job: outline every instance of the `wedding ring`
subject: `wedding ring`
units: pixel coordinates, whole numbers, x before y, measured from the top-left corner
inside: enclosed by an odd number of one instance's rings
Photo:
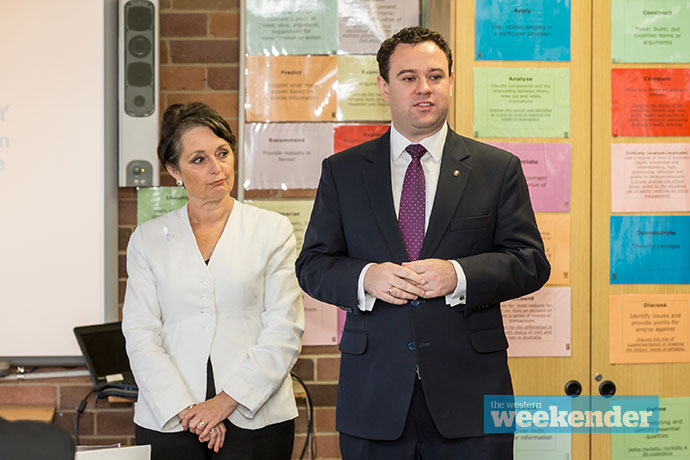
[[[216,430],[215,426],[214,429],[213,427],[210,431],[210,433],[214,433]]]
[[[392,295],[392,289],[395,287],[391,285],[388,289],[387,292],[391,297]]]
[[[206,424],[204,423],[206,422],[201,422],[198,424],[198,428],[203,429]]]

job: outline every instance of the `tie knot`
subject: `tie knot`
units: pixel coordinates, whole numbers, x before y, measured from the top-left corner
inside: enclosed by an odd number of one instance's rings
[[[423,145],[419,144],[411,144],[407,146],[405,150],[410,154],[413,159],[417,160],[421,159],[421,158],[427,151]]]

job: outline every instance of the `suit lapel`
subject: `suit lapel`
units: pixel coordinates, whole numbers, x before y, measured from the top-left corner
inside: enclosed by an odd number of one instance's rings
[[[420,259],[431,258],[434,252],[445,232],[462,196],[471,172],[471,168],[464,161],[470,154],[461,137],[449,129],[447,135],[442,158],[439,178],[436,193],[428,227],[420,254]]]
[[[394,257],[394,261],[399,263],[408,259],[406,250],[403,242],[395,212],[392,194],[390,160],[390,129],[381,137],[370,143],[369,151],[365,153],[365,158],[369,163],[362,171],[363,180],[369,201],[372,207],[378,225]]]

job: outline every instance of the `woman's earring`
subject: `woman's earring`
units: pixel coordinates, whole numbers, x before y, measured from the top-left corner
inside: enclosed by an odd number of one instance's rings
[[[176,184],[178,187],[182,187],[183,185],[183,181],[180,179],[178,179],[176,180]]]

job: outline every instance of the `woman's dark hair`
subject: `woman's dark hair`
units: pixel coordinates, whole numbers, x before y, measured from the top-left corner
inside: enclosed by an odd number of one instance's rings
[[[234,153],[236,145],[236,139],[227,122],[211,107],[201,102],[194,102],[186,104],[175,104],[168,107],[163,116],[160,137],[157,151],[159,160],[163,166],[170,166],[177,170],[182,149],[181,140],[183,134],[192,127],[205,126],[211,129],[215,135],[227,141]]]
[[[403,43],[413,45],[420,43],[429,41],[433,42],[443,51],[447,58],[448,62],[448,75],[450,75],[452,67],[452,51],[442,35],[424,27],[417,26],[402,29],[391,37],[385,40],[381,45],[377,54],[377,58],[380,74],[386,82],[389,82],[389,62],[390,58],[398,44]]]

